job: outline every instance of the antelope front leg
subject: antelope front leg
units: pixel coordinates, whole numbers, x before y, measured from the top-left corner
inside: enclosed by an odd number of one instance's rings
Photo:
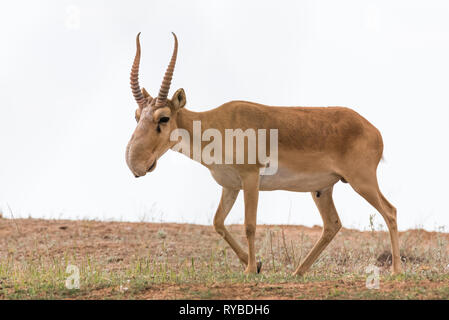
[[[254,273],[258,273],[258,268],[256,263],[255,248],[255,238],[257,215],[257,209],[259,189],[259,171],[253,172],[244,176],[243,179],[244,203],[245,203],[245,230],[247,238],[248,244],[248,263],[247,267],[245,271],[246,274]]]
[[[222,236],[225,241],[229,244],[240,260],[245,266],[248,264],[248,254],[244,251],[240,245],[233,237],[226,228],[224,222],[235,201],[240,190],[236,190],[225,188],[223,188],[220,203],[217,209],[214,219],[214,227],[217,233]]]

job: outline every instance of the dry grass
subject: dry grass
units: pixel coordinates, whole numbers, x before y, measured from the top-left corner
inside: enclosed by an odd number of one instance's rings
[[[394,277],[390,276],[388,267],[391,262],[388,233],[374,230],[365,232],[343,229],[320,257],[305,277],[292,277],[291,273],[300,260],[305,256],[321,233],[321,227],[308,228],[300,226],[258,226],[257,237],[258,258],[263,261],[262,273],[254,276],[245,276],[241,265],[233,252],[211,227],[185,224],[170,224],[18,219],[0,219],[0,298],[7,299],[66,299],[141,299],[207,299],[211,298],[244,299],[264,298],[281,299],[350,299],[409,299],[449,299],[448,250],[449,235],[443,232],[427,232],[423,230],[410,230],[400,234],[401,254],[403,258],[404,274]],[[365,283],[367,275],[365,270],[370,264],[380,267],[380,290],[367,290]],[[80,289],[67,289],[65,283],[68,276],[66,269],[69,264],[79,267],[80,274]],[[228,228],[243,244],[245,240],[242,226],[233,225]]]

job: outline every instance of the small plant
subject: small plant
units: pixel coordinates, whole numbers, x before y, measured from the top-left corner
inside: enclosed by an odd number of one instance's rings
[[[166,232],[162,229],[159,229],[157,233],[157,237],[160,239],[165,239],[167,236]]]
[[[370,214],[369,217],[369,227],[372,233],[374,233],[375,232],[375,228],[374,224],[375,214]]]

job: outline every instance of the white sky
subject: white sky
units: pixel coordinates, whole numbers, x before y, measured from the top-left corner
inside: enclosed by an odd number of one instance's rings
[[[243,1],[126,1],[81,1],[54,1],[9,1],[0,3],[0,151],[0,206],[5,216],[10,217],[9,205],[15,217],[90,218],[135,221],[139,220],[211,224],[221,192],[207,169],[179,154],[169,151],[158,163],[158,169],[143,178],[135,179],[125,164],[125,147],[135,126],[134,116],[135,104],[129,86],[129,73],[135,50],[135,35],[142,31],[141,83],[154,95],[158,89],[173,46],[172,31],[177,33],[180,44],[178,59],[170,95],[181,86],[187,93],[187,108],[196,111],[206,110],[237,98],[266,104],[313,106],[341,105],[353,108],[375,125],[383,133],[386,161],[379,166],[378,175],[383,193],[398,209],[399,228],[403,230],[420,226],[430,229],[449,225],[449,215],[446,198],[449,156],[447,145],[449,112],[449,1],[442,1]],[[321,225],[321,219],[309,194],[275,191],[260,194],[258,223]],[[335,188],[334,199],[344,227],[367,228],[370,214],[376,211],[347,185],[339,183]],[[243,219],[243,202],[241,194],[226,223],[241,223]],[[383,222],[380,214],[376,213],[376,224]]]

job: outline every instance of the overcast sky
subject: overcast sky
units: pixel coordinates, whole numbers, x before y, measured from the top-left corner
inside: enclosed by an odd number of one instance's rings
[[[316,1],[126,1],[73,1],[41,1],[8,1],[0,3],[0,149],[0,208],[5,216],[59,218],[93,218],[106,220],[183,222],[211,224],[221,191],[206,168],[179,154],[170,151],[161,158],[155,171],[143,178],[135,179],[125,164],[125,147],[135,127],[134,112],[136,106],[129,87],[129,73],[135,50],[135,36],[140,30],[142,47],[141,84],[155,96],[173,48],[172,30],[179,38],[179,53],[170,95],[179,87],[186,89],[188,110],[203,111],[236,99],[276,105],[317,106],[348,106],[359,112],[381,131],[384,141],[384,161],[378,168],[380,187],[384,194],[398,209],[398,223],[401,230],[417,227],[432,229],[449,225],[449,212],[447,204],[449,113],[449,1]],[[309,193],[262,192],[259,203],[258,222],[266,224],[286,224],[323,225]],[[338,182],[335,188],[334,199],[344,227],[368,228],[370,214],[377,212],[348,186]],[[243,200],[241,194],[226,223],[243,223]],[[376,224],[383,222],[380,214],[376,213]]]

